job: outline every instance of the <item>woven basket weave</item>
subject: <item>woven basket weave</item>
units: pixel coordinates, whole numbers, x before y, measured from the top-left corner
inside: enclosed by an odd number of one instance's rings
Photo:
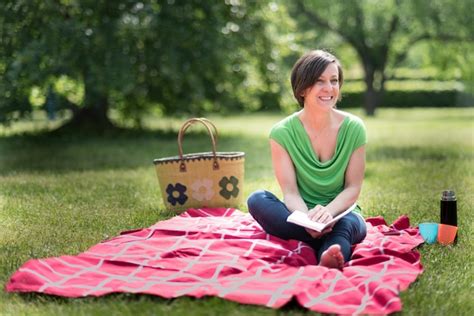
[[[154,163],[164,203],[169,210],[180,211],[190,208],[213,207],[238,207],[243,201],[244,168],[245,152],[217,152],[217,130],[214,124],[205,118],[193,118],[186,121],[179,130],[178,137],[178,156],[155,159]],[[204,125],[209,135],[212,145],[212,152],[183,154],[182,143],[185,132],[192,125],[198,123]]]

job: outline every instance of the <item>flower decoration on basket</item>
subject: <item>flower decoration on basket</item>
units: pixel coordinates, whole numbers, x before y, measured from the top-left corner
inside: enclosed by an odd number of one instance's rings
[[[155,159],[154,162],[164,203],[169,210],[182,211],[190,208],[211,207],[239,207],[243,201],[244,168],[245,152],[217,152],[217,138],[218,134],[215,125],[205,118],[193,118],[186,121],[179,130],[178,137],[178,156]],[[208,132],[212,146],[213,151],[187,154],[183,154],[182,144],[185,133],[189,127],[197,123],[202,124]]]
[[[192,197],[198,201],[207,201],[211,200],[214,196],[214,191],[212,187],[213,185],[213,181],[209,179],[198,179],[191,185],[192,193]]]
[[[220,187],[223,188],[219,191],[220,195],[227,199],[229,199],[232,197],[237,197],[239,193],[238,185],[238,181],[239,182],[237,178],[233,176],[229,177],[231,178],[225,177],[223,177],[219,183]]]
[[[188,188],[180,183],[176,183],[176,185],[168,184],[167,188],[166,189],[167,195],[168,193],[167,201],[174,206],[178,203],[183,206],[186,201],[187,201],[188,197],[185,193],[187,189]]]

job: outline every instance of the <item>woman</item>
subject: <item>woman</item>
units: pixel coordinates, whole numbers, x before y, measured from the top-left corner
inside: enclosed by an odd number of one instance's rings
[[[343,81],[343,72],[339,61],[330,53],[317,49],[306,54],[295,63],[291,75],[291,82],[294,95],[302,109],[274,125],[270,133],[271,154],[275,174],[283,194],[284,202],[280,201],[273,193],[262,190],[256,191],[248,199],[249,212],[267,233],[283,239],[295,239],[308,243],[315,251],[319,264],[331,268],[341,269],[350,258],[352,245],[362,241],[366,235],[366,226],[358,207],[321,232],[319,232],[286,222],[289,213],[298,210],[306,212],[311,220],[326,223],[356,202],[361,190],[365,167],[365,145],[367,141],[365,127],[362,121],[355,116],[334,108],[340,96],[340,91]]]

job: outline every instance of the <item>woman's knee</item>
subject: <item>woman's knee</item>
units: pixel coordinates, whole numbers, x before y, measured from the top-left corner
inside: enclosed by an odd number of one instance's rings
[[[272,193],[268,191],[264,190],[257,190],[250,195],[247,201],[247,204],[249,212],[254,218],[264,216],[270,215],[271,211],[275,209],[276,205],[281,203],[276,196]]]
[[[366,235],[366,231],[365,222],[358,218],[358,215],[352,214],[348,214],[339,220],[334,227],[333,232],[336,232],[343,236],[349,240],[354,244],[359,242],[364,239]]]
[[[364,240],[367,235],[367,228],[365,220],[361,217],[363,216],[359,216],[355,215],[358,217],[359,224],[358,229],[358,233],[356,237],[356,243],[362,242],[362,240]]]
[[[266,194],[264,190],[257,190],[250,195],[247,200],[247,204],[249,212],[252,214],[255,212],[259,212],[257,211],[260,210],[264,200]]]

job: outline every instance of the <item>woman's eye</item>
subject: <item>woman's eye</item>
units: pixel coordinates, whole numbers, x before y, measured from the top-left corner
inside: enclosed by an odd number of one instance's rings
[[[331,83],[335,84],[338,83],[338,79],[333,79],[332,78]]]

